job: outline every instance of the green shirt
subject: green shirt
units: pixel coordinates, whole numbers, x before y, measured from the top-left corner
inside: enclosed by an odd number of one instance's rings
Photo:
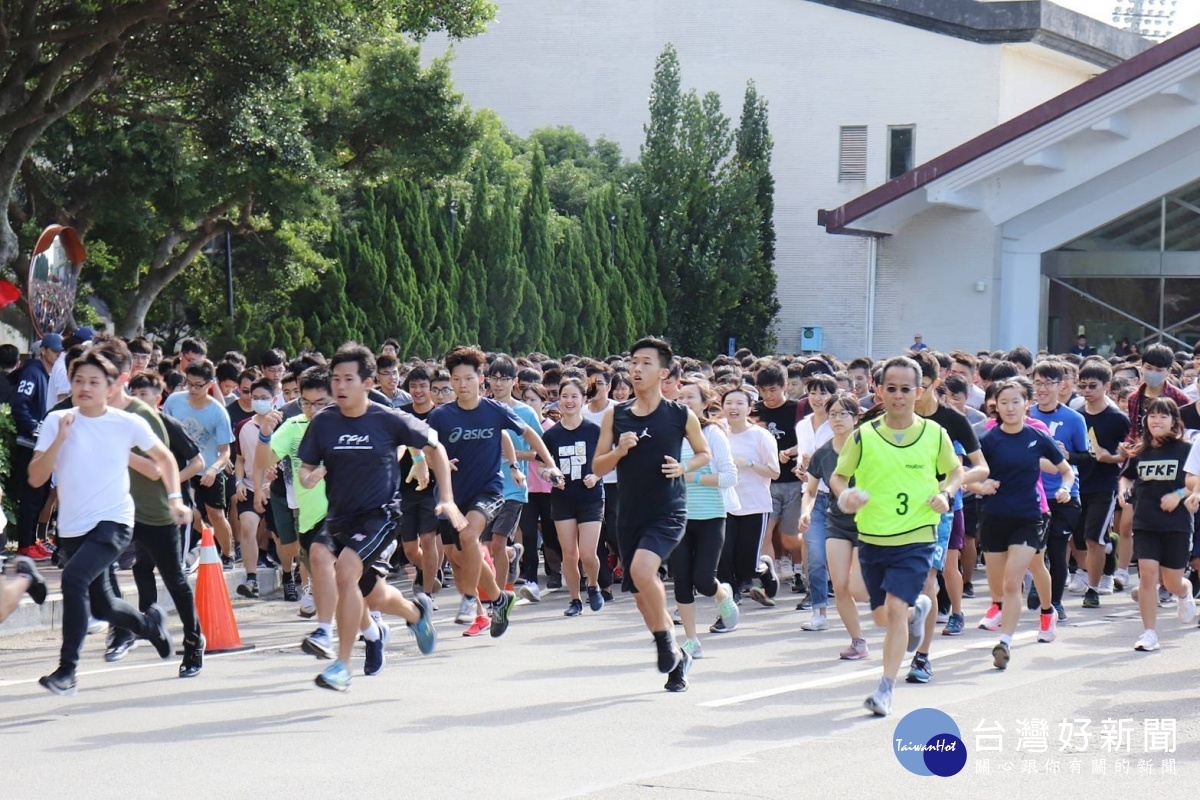
[[[847,478],[854,476],[855,485],[868,493],[870,501],[854,515],[861,541],[877,545],[902,545],[934,542],[940,515],[927,505],[928,498],[938,492],[941,480],[960,465],[947,432],[931,420],[916,417],[910,427],[900,431],[888,428],[882,419],[863,424],[846,443],[840,455],[835,473]]]
[[[320,481],[312,489],[305,488],[298,477],[301,464],[298,453],[300,445],[309,424],[309,419],[301,414],[288,419],[277,428],[271,438],[271,449],[280,460],[291,459],[296,478],[294,484],[296,501],[299,507],[299,524],[301,533],[308,533],[326,518],[328,506],[324,480]]]
[[[171,514],[165,485],[159,479],[151,480],[130,467],[130,493],[135,505],[135,522],[155,526],[166,526],[175,524]],[[147,404],[136,398],[130,398],[129,404],[124,410],[145,420],[162,443],[169,447],[169,442],[167,430],[158,413]],[[135,448],[132,452],[138,455],[145,456],[144,452]]]

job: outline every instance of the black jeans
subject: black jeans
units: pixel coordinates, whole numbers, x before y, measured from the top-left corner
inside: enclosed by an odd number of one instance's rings
[[[685,534],[670,556],[671,570],[674,582],[674,594],[676,602],[682,604],[694,603],[696,593],[709,597],[714,596],[718,587],[717,572],[725,538],[725,517],[704,520],[688,519]]]
[[[110,521],[102,521],[85,536],[60,538],[60,546],[68,556],[62,575],[63,615],[63,642],[60,657],[60,667],[74,671],[78,663],[86,635],[89,616],[89,600],[92,615],[117,627],[133,632],[144,639],[152,634],[152,626],[147,617],[122,599],[114,597],[108,573],[109,568],[131,540],[132,532],[127,525]]]
[[[39,487],[32,487],[27,480],[28,469],[34,455],[33,449],[18,445],[13,448],[11,470],[14,480],[19,482],[17,533],[18,548],[31,546],[36,540],[37,521],[49,495],[51,481],[47,481]]]
[[[133,536],[137,551],[137,559],[132,570],[139,597],[139,609],[144,612],[157,601],[157,587],[153,571],[157,567],[179,615],[185,638],[188,642],[198,642],[200,634],[192,590],[183,572],[180,527],[176,525],[157,526],[144,523],[134,523]]]

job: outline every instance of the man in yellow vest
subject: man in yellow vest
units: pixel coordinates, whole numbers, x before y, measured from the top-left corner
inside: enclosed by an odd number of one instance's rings
[[[861,425],[842,450],[829,488],[844,512],[854,513],[860,540],[859,557],[876,625],[887,626],[883,649],[883,676],[877,689],[863,704],[878,717],[890,715],[894,685],[906,651],[914,650],[922,638],[925,618],[933,604],[921,593],[933,559],[937,528],[941,515],[948,511],[964,472],[947,432],[937,423],[914,414],[916,402],[923,392],[920,367],[908,357],[887,360],[883,370],[884,415]]]

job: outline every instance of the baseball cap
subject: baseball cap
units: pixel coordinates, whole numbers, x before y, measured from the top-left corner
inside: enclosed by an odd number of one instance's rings
[[[74,335],[81,343],[91,341],[95,335],[94,329],[90,326],[84,326],[77,329],[74,333]]]
[[[49,349],[57,353],[63,352],[63,341],[61,335],[56,333],[47,333],[41,338],[40,347]]]

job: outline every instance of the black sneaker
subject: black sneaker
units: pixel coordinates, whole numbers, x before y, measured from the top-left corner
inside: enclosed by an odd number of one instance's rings
[[[46,688],[54,694],[66,696],[72,696],[76,695],[77,684],[74,672],[59,667],[52,674],[39,678],[39,684]]]
[[[232,557],[226,556],[221,556],[221,562],[223,571],[228,572],[234,570],[234,561]]]
[[[962,596],[967,599],[973,599],[975,595],[972,582],[965,582],[963,588],[963,592]]]
[[[1037,610],[1041,607],[1040,599],[1035,585],[1031,585],[1027,601],[1027,608],[1031,610]]]
[[[238,585],[236,590],[239,595],[248,598],[260,598],[260,590],[256,580],[248,580],[243,583]]]
[[[773,598],[777,595],[779,587],[779,579],[775,568],[774,561],[770,556],[764,555],[760,557],[760,566],[757,574],[760,580],[764,592],[767,597]]]
[[[299,594],[294,582],[288,582],[283,585],[283,596],[285,601],[290,602],[299,602]]]
[[[559,574],[548,575],[546,582],[546,589],[562,589],[562,576]]]
[[[992,650],[994,668],[1001,670],[1005,670],[1009,664],[1010,658],[1010,646],[1000,641]]]
[[[808,592],[807,587],[801,574],[798,570],[793,577],[791,588],[792,593],[796,593],[803,594]]]
[[[1092,609],[1101,607],[1100,606],[1099,596],[1095,589],[1088,588],[1083,598],[1082,607],[1088,609]]]
[[[710,633],[719,634],[730,632],[733,629],[727,628],[722,618],[719,617],[714,624],[709,627]]]
[[[577,599],[572,599],[564,613],[564,616],[573,617],[581,615],[583,608],[581,600]]]
[[[509,615],[516,602],[516,596],[514,592],[502,591],[499,599],[495,604],[490,619],[490,634],[492,638],[498,638],[505,633],[509,625]]]
[[[120,661],[137,645],[137,637],[132,633],[123,629],[109,628],[114,632],[107,645],[104,658],[107,663],[114,663]]]
[[[811,596],[807,596],[796,605],[796,610],[800,611],[809,610],[812,608],[812,603]]]
[[[194,677],[200,673],[203,663],[203,656],[206,644],[202,634],[197,642],[191,642],[185,638],[183,659],[178,671],[178,677],[183,678]]]
[[[693,661],[692,657],[686,651],[680,650],[681,658],[677,666],[669,673],[667,681],[663,687],[670,692],[685,692],[688,688],[687,676]]]
[[[13,559],[17,576],[23,575],[29,579],[29,585],[26,591],[36,604],[40,605],[44,603],[47,595],[47,588],[44,578],[37,569],[35,562],[30,558],[23,556],[19,556]]]
[[[602,599],[607,603],[613,602],[613,593],[608,589],[601,589],[600,591]]]
[[[162,659],[170,657],[173,647],[172,639],[167,622],[167,613],[159,604],[154,604],[146,611],[145,615],[151,627],[151,635],[147,637],[154,646]]]
[[[671,674],[680,664],[680,659],[687,655],[675,642],[673,636],[668,636],[661,638],[655,637],[655,642],[657,653],[657,666],[660,673]]]

